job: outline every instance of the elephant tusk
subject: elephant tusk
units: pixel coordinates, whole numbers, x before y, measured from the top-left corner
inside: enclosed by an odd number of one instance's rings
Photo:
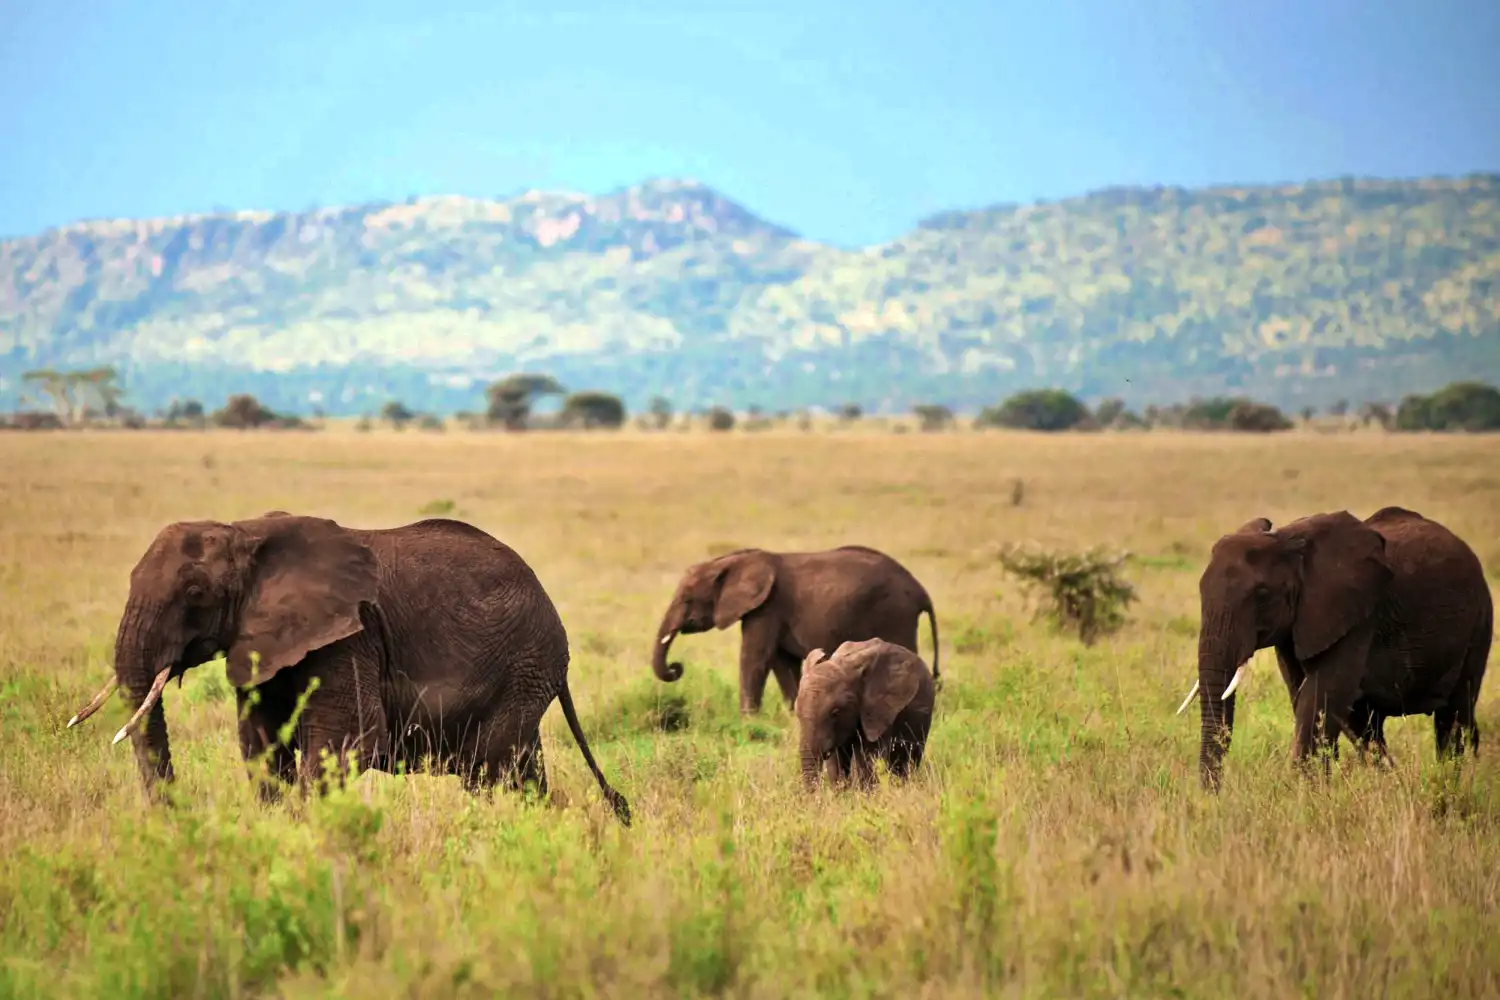
[[[1175,714],[1180,715],[1187,707],[1199,690],[1199,682],[1195,681],[1191,689]]]
[[[1241,680],[1247,671],[1249,660],[1240,664],[1230,682],[1221,697],[1221,701],[1226,700],[1235,692]]]
[[[145,713],[149,711],[160,698],[162,691],[170,676],[171,668],[164,668],[156,675],[153,684],[144,700],[132,716],[118,732],[112,741],[112,745],[118,743],[126,737],[131,729]]]
[[[97,711],[114,692],[118,686],[118,679],[112,679],[76,714],[67,722],[68,729],[87,719]]]
[[[670,631],[660,639],[660,645],[668,645],[674,638],[676,634],[676,631]]]

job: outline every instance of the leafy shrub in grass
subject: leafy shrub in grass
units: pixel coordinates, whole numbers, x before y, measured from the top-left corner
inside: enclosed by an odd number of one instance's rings
[[[678,681],[668,684],[652,678],[641,678],[624,689],[604,705],[589,723],[590,740],[599,742],[690,730],[699,734],[727,735],[752,742],[769,739],[776,730],[763,719],[744,719],[739,712],[737,688],[712,669],[701,667],[687,673]],[[781,698],[771,679],[765,699],[767,710]]]
[[[1075,632],[1085,645],[1092,645],[1100,636],[1116,631],[1126,620],[1126,607],[1138,598],[1134,587],[1120,575],[1120,569],[1129,558],[1129,553],[1110,554],[1098,548],[1079,553],[1053,552],[1018,546],[1005,546],[999,552],[1000,565],[1009,573],[1019,578],[1040,600],[1038,615],[1046,618],[1062,629]]]

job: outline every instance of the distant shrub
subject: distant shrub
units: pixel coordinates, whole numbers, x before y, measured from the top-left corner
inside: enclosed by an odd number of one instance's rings
[[[1386,430],[1392,429],[1394,422],[1394,415],[1389,406],[1381,402],[1370,402],[1361,406],[1358,416],[1361,423],[1366,426],[1375,424]]]
[[[999,552],[999,560],[1003,569],[1022,580],[1033,592],[1043,596],[1038,615],[1049,619],[1058,627],[1075,632],[1085,645],[1091,645],[1101,636],[1117,630],[1125,621],[1127,606],[1138,598],[1135,589],[1120,575],[1120,569],[1129,557],[1128,553],[1110,555],[1097,548],[1081,553],[1063,553],[1033,550],[1009,545]]]
[[[202,403],[195,399],[180,400],[173,400],[163,416],[164,425],[171,428],[181,427],[202,428],[205,424],[207,419],[204,408]]]
[[[730,431],[735,425],[735,415],[728,409],[721,406],[715,406],[708,412],[708,427],[714,431]]]
[[[985,408],[976,420],[976,426],[1055,432],[1077,428],[1090,417],[1087,408],[1080,400],[1063,390],[1043,389],[1020,392],[1008,398],[998,407]]]
[[[607,428],[614,429],[624,425],[627,413],[623,402],[618,396],[600,391],[581,391],[570,394],[565,398],[559,418],[561,425],[569,427],[581,427],[585,429]]]
[[[422,414],[417,417],[415,424],[419,430],[430,432],[442,432],[446,430],[443,420],[435,415],[431,414]]]
[[[863,414],[862,408],[856,403],[849,402],[843,404],[839,407],[837,412],[840,420],[847,423],[860,420]]]
[[[259,402],[252,394],[236,394],[230,396],[222,409],[214,413],[212,420],[215,425],[226,428],[239,429],[247,429],[263,427],[272,424],[278,420],[277,414]]]
[[[943,431],[952,425],[954,417],[951,409],[945,405],[935,404],[918,404],[911,409],[919,421],[921,430],[927,432]]]
[[[1093,415],[1096,422],[1102,427],[1112,426],[1125,412],[1126,408],[1123,400],[1118,398],[1108,398],[1101,401],[1094,409]]]
[[[664,396],[656,395],[649,400],[646,413],[646,426],[658,430],[665,430],[670,424],[673,414],[673,409],[670,402]]]
[[[1411,394],[1402,399],[1394,418],[1395,429],[1402,431],[1453,431],[1480,432],[1500,430],[1500,391],[1488,384],[1469,381],[1453,383],[1431,395]]]
[[[1226,418],[1225,425],[1229,430],[1248,432],[1272,432],[1292,429],[1293,423],[1275,406],[1247,401],[1242,401],[1230,410]]]
[[[1289,429],[1294,425],[1278,408],[1243,397],[1212,397],[1205,399],[1195,399],[1182,409],[1179,420],[1163,419],[1163,426],[1170,426],[1174,423],[1185,428],[1197,430],[1229,430],[1249,432],[1269,432]]]
[[[19,411],[11,414],[8,418],[0,418],[0,429],[6,429],[24,431],[57,430],[65,427],[61,418],[55,413],[39,411]]]
[[[394,430],[401,430],[414,419],[417,415],[404,404],[398,401],[392,400],[384,404],[380,412],[381,420],[390,424]]]

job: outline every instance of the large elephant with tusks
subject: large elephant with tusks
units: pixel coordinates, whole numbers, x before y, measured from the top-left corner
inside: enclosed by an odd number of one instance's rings
[[[115,739],[129,735],[147,789],[175,776],[161,695],[167,682],[225,650],[227,678],[237,687],[240,749],[246,761],[270,771],[262,792],[271,799],[299,778],[305,788],[321,776],[323,750],[333,754],[341,776],[348,751],[364,767],[390,771],[430,759],[441,773],[458,774],[472,792],[505,781],[512,789],[529,782],[546,794],[539,728],[544,711],[557,699],[585,761],[621,822],[630,823],[629,803],[604,780],[580,728],[567,681],[570,648],[561,618],[533,570],[513,549],[473,525],[440,517],[385,530],[356,530],[327,519],[276,512],[232,523],[204,520],[172,523],[159,532],[133,570],[115,645],[115,678],[68,725],[87,719],[118,686],[135,712]],[[306,699],[287,740],[277,735],[297,710],[299,699]]]
[[[1319,745],[1336,753],[1338,735],[1348,736],[1363,756],[1372,744],[1380,757],[1388,759],[1382,726],[1386,717],[1431,714],[1439,756],[1477,749],[1479,733],[1475,713],[1493,634],[1493,601],[1479,559],[1466,543],[1446,527],[1411,510],[1390,505],[1361,520],[1346,511],[1311,515],[1273,530],[1270,520],[1258,517],[1217,541],[1200,580],[1201,623],[1198,645],[1198,679],[1179,713],[1198,695],[1201,724],[1199,757],[1201,782],[1217,789],[1233,726],[1236,692],[1255,651],[1273,647],[1294,715],[1293,757],[1301,762]]]

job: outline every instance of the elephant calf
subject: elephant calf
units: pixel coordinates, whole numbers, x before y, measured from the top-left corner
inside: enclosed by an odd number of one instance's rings
[[[922,760],[934,705],[935,687],[933,678],[922,658],[906,648],[877,638],[842,643],[830,657],[817,648],[804,659],[802,682],[793,708],[800,725],[801,774],[809,789],[816,787],[818,768],[826,762],[827,775],[831,782],[846,784],[854,771],[861,789],[875,785],[873,759],[883,758],[892,774],[904,779]]]
[[[759,713],[768,676],[774,674],[788,707],[797,696],[802,659],[814,648],[835,648],[839,643],[878,637],[917,652],[920,614],[927,613],[931,630],[933,679],[939,678],[938,629],[932,599],[911,572],[890,556],[869,547],[852,545],[814,552],[774,552],[756,548],[740,550],[689,567],[681,579],[658,628],[651,662],[656,678],[670,683],[681,677],[682,664],[668,661],[669,648],[675,637],[741,625],[740,704],[742,714]]]

